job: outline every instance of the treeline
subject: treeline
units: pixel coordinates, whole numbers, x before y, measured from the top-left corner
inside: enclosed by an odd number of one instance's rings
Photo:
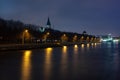
[[[0,44],[17,43],[19,44],[23,42],[24,40],[24,43],[36,43],[51,42],[78,42],[82,41],[81,42],[85,41],[89,42],[93,41],[96,42],[94,41],[99,41],[99,38],[98,38],[93,35],[89,35],[85,32],[87,31],[83,31],[83,33],[81,34],[69,32],[65,32],[61,31],[48,28],[46,28],[39,26],[29,24],[25,24],[19,21],[7,20],[3,20],[5,19],[0,18]]]

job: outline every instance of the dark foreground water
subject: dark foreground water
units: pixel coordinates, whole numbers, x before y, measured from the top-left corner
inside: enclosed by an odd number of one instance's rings
[[[30,50],[14,51],[10,51],[0,52],[0,80],[120,80],[120,47],[118,43],[106,43],[98,44],[94,43],[94,44],[79,45],[67,46],[52,48],[38,49]]]

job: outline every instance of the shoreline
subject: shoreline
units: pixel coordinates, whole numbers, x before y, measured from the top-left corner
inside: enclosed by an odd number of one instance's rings
[[[0,45],[0,51],[7,51],[20,50],[25,50],[36,49],[40,48],[39,49],[51,47],[56,47],[69,46],[77,44],[77,45],[84,44],[88,44],[88,43],[40,43],[36,44],[10,44]],[[91,44],[90,42],[89,45],[90,44]]]

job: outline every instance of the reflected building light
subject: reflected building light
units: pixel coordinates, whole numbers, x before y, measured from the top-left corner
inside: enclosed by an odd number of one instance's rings
[[[94,43],[91,43],[91,47],[93,48],[94,47]]]
[[[60,72],[62,76],[64,76],[68,73],[66,73],[67,70],[66,69],[68,62],[67,51],[68,47],[67,46],[63,46],[62,49],[61,59]]]
[[[74,45],[74,53],[77,54],[78,52],[78,45]]]
[[[31,74],[30,76],[31,70],[31,59],[30,59],[32,51],[30,50],[28,50],[24,52],[24,55],[22,59],[22,70],[21,68],[22,73],[21,80],[30,80],[30,78]]]
[[[78,45],[74,45],[74,48],[78,48]]]
[[[50,48],[46,48],[45,51],[46,55],[45,56],[45,64],[51,64],[51,58],[52,50],[54,49]]]
[[[46,50],[46,53],[52,53],[50,52],[54,49],[50,48],[46,48],[45,52]]]
[[[94,44],[95,43],[91,43],[92,47]]]
[[[90,46],[89,42],[87,45],[87,48],[91,47]]]
[[[97,44],[98,43],[95,43],[95,47]]]
[[[62,49],[63,53],[65,53],[67,52],[67,46],[63,46],[63,51]]]
[[[53,48],[46,48],[45,51],[46,54],[45,55],[44,70],[44,76],[45,80],[48,80],[50,78],[51,74],[51,70],[52,64],[51,59]]]
[[[81,46],[83,49],[85,45],[83,44],[81,44]]]
[[[118,39],[114,39],[113,42],[115,43],[120,41]]]
[[[97,45],[97,43],[94,43],[95,48]]]
[[[73,54],[74,52],[73,57],[73,63],[72,61],[73,67],[72,65],[73,74],[76,74],[77,73],[78,65],[78,61],[79,55],[78,57],[79,52],[78,48],[79,49],[78,45],[74,45],[74,47]]]

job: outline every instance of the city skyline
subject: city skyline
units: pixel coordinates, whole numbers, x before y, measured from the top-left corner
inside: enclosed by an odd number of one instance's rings
[[[53,1],[45,0],[34,0],[36,1],[30,0],[25,0],[27,1],[21,0],[1,0],[0,3],[1,7],[0,8],[0,17],[6,19],[20,20],[26,24],[33,24],[43,26],[45,26],[48,18],[49,16],[52,25],[55,29],[65,31],[81,33],[85,30],[88,34],[95,35],[105,35],[110,33],[114,36],[120,36],[119,28],[120,22],[119,24],[120,18],[119,0],[90,0],[92,1],[86,0],[73,0],[75,1],[69,0],[60,0],[62,1],[56,0],[51,0]]]

